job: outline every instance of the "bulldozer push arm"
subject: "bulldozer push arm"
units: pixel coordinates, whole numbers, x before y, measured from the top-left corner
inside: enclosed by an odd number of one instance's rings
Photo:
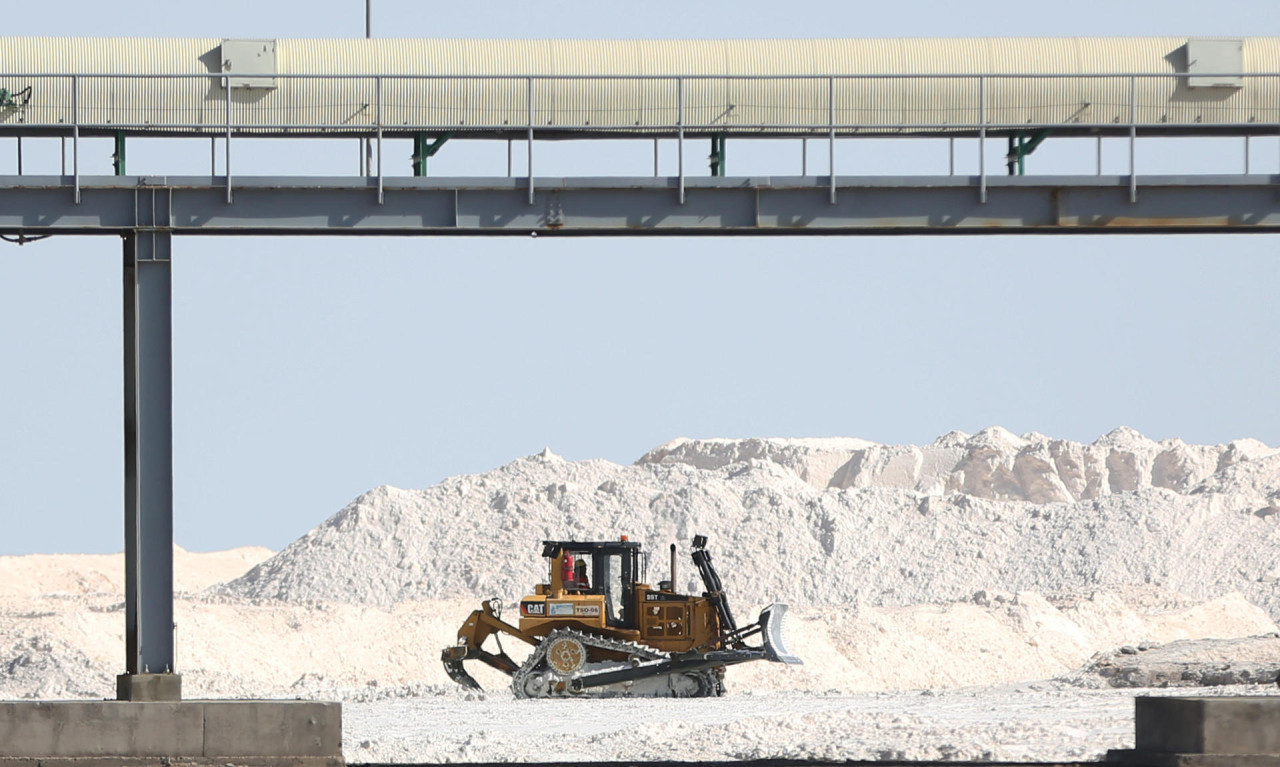
[[[520,666],[502,650],[498,634],[503,633],[509,634],[531,645],[536,645],[538,639],[501,620],[500,615],[500,602],[497,598],[482,602],[482,609],[473,611],[460,628],[456,645],[443,649],[442,660],[447,674],[457,683],[468,689],[478,690],[483,689],[462,665],[464,660],[479,660],[496,669],[509,675],[514,673]],[[483,649],[482,645],[491,635],[498,643],[498,653],[491,653]]]
[[[722,632],[732,633],[738,630],[737,625],[724,594],[722,582],[711,561],[710,552],[706,550],[707,540],[706,536],[696,535],[693,541],[693,549],[692,558],[699,572],[706,589],[706,595],[715,607],[719,618]]]

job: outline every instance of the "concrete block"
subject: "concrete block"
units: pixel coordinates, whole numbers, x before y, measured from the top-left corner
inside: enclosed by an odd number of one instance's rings
[[[226,767],[230,765],[234,767],[346,767],[341,757],[270,757],[240,758],[230,761],[225,758],[193,757],[149,757],[27,758],[12,758],[0,757],[0,767]],[[1071,767],[1090,767],[1087,765],[1074,765]]]
[[[204,738],[204,715],[202,707],[173,703],[123,703],[111,701],[59,701],[55,702],[0,702],[0,757],[85,757],[126,755],[139,756],[181,756],[202,754]]]
[[[204,751],[206,756],[341,756],[341,704],[335,703],[297,701],[211,701],[205,703],[205,738]]]
[[[1280,767],[1280,755],[1234,754],[1187,754],[1147,752],[1132,750],[1110,750],[1104,759],[1107,763],[1129,767]]]
[[[1139,697],[1135,699],[1135,751],[1172,754],[1259,755],[1280,755],[1280,697]]]
[[[181,701],[181,675],[172,673],[166,674],[122,674],[117,676],[117,700],[138,702],[147,701]]]
[[[297,701],[203,701],[169,702],[59,701],[55,702],[0,702],[0,767],[9,759],[36,759],[48,766],[49,760],[66,759],[89,766],[101,760],[103,766],[119,759],[163,758],[175,762],[209,760],[219,763],[310,766],[342,764],[340,703]]]

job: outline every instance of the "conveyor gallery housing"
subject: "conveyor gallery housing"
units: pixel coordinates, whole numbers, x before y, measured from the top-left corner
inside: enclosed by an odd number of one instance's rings
[[[0,135],[320,136],[413,137],[419,162],[451,138],[525,139],[651,137],[711,138],[722,153],[724,139],[745,137],[1008,136],[1020,158],[1047,135],[1276,135],[1280,127],[1280,38],[1037,38],[762,40],[463,40],[371,39],[225,40],[214,38],[0,38]]]

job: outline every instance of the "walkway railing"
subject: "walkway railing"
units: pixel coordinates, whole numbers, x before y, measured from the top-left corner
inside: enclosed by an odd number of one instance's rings
[[[1135,140],[1140,132],[1249,136],[1280,133],[1280,73],[1179,74],[1095,73],[1075,74],[659,75],[611,75],[285,75],[241,76],[221,74],[0,74],[0,130],[13,135],[61,135],[73,141],[71,179],[79,200],[79,142],[83,135],[176,135],[223,137],[227,201],[232,199],[232,139],[237,136],[357,136],[378,146],[377,167],[365,169],[383,196],[382,141],[387,137],[448,134],[456,138],[520,138],[527,143],[529,201],[534,199],[534,142],[540,137],[610,138],[631,137],[675,138],[678,145],[678,190],[683,202],[685,139],[700,136],[822,138],[827,142],[831,201],[836,200],[835,139],[848,137],[921,136],[978,137],[980,199],[987,197],[986,138],[1045,129],[1061,135],[1128,135],[1131,196],[1137,195]],[[1239,84],[1225,87],[1191,87],[1193,77]]]

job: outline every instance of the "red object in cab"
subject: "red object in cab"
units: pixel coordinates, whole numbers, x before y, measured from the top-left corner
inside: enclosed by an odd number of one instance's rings
[[[562,582],[567,587],[575,583],[574,568],[574,558],[572,554],[565,553],[563,557],[562,572]]]

